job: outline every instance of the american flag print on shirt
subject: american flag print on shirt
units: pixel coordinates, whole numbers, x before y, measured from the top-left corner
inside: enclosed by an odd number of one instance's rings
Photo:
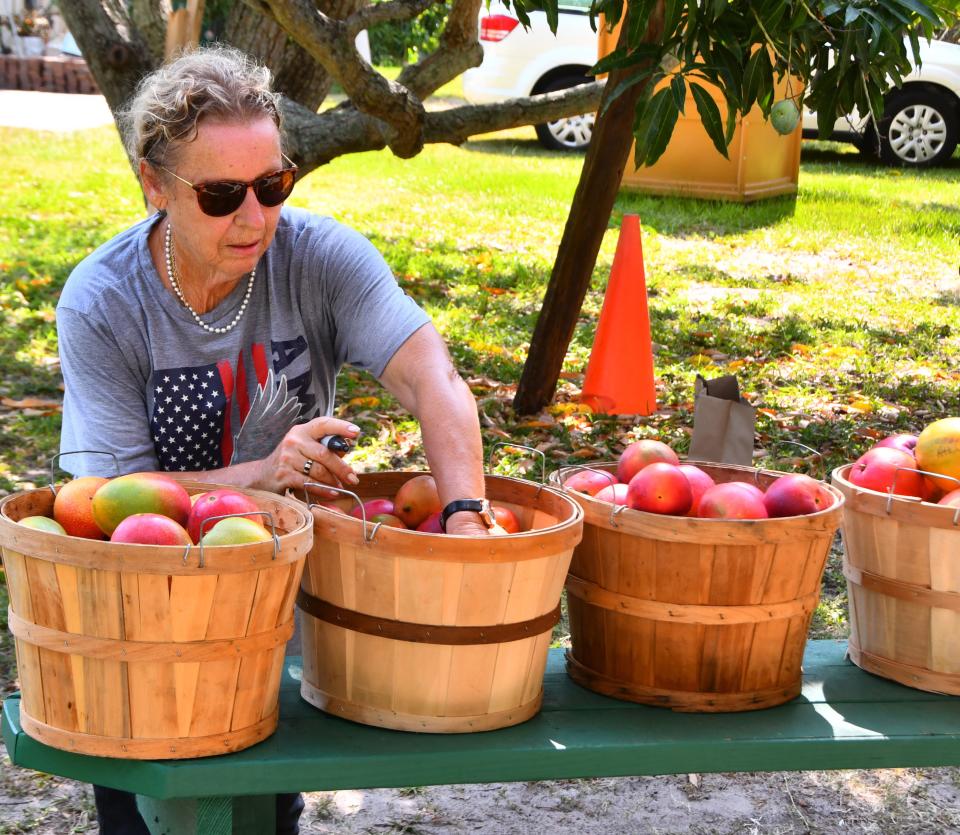
[[[229,430],[225,433],[225,419],[232,394],[233,376],[229,363],[222,362],[203,366],[172,368],[155,372],[152,379],[154,406],[151,422],[151,431],[159,463],[164,471],[188,471],[216,469],[222,466],[224,437],[229,438]]]
[[[150,428],[161,470],[178,472],[209,470],[266,456],[297,421],[309,419],[316,408],[316,399],[310,388],[312,376],[309,366],[292,377],[287,376],[295,360],[308,358],[307,341],[302,337],[272,342],[270,356],[262,343],[253,343],[246,352],[241,351],[234,366],[225,360],[205,365],[154,370],[150,383],[153,403]]]

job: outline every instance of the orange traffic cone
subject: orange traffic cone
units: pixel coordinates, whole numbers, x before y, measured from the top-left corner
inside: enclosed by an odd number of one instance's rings
[[[657,409],[654,376],[652,349],[639,219],[638,215],[624,215],[621,230],[583,388],[581,400],[595,411],[610,414],[650,414]]]

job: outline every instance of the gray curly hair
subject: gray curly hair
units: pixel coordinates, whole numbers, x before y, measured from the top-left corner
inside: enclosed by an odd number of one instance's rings
[[[272,75],[269,69],[237,49],[219,45],[198,49],[184,54],[143,78],[127,106],[120,114],[125,147],[131,159],[163,164],[171,162],[178,145],[195,140],[200,121],[209,118],[231,121],[244,121],[268,117],[280,128],[282,123],[278,95],[271,90]]]

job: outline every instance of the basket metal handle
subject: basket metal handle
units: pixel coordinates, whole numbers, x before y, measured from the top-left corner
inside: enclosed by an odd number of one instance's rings
[[[773,450],[783,446],[794,446],[805,450],[816,456],[819,466],[821,480],[826,479],[826,469],[824,456],[817,450],[805,444],[795,441],[786,439],[775,442],[771,445]],[[759,486],[759,472],[760,468],[755,468],[755,480]],[[773,457],[774,461],[779,460],[774,456],[769,457]]]
[[[611,473],[605,470],[602,470],[595,466],[587,465],[565,465],[558,470],[557,474],[562,487],[566,478],[565,473],[577,471],[588,471],[600,474],[610,479],[610,486],[619,483],[617,478]]]
[[[540,457],[541,471],[538,495],[546,483],[546,471],[547,467],[546,456],[542,451],[529,446],[512,442],[497,442],[493,446],[488,457],[487,468],[488,470],[492,469],[495,454],[498,448],[505,448],[518,450],[522,449]]]
[[[382,522],[377,522],[373,524],[372,530],[368,531],[367,527],[368,523],[364,506],[358,494],[352,491],[342,488],[332,486],[328,484],[316,482],[304,482],[304,491],[307,498],[307,507],[309,512],[314,507],[320,506],[318,502],[313,501],[306,489],[309,486],[318,487],[351,497],[359,508],[361,513],[361,520],[363,524],[364,540],[368,544],[373,542],[377,532],[383,524]]]
[[[954,482],[960,489],[960,479],[950,476],[923,470],[906,467],[897,467],[894,472],[893,480],[888,491],[888,496],[886,504],[886,513],[891,515],[894,497],[909,501],[923,501],[922,497],[900,496],[895,494],[896,481],[898,476],[901,471],[907,471],[930,476],[940,479],[945,479]],[[954,526],[960,526],[960,507],[959,505],[954,513],[952,522]]]
[[[612,527],[619,528],[615,517],[628,509],[628,505],[623,505],[614,505],[611,510],[610,517],[610,523]]]
[[[92,454],[109,455],[113,460],[117,476],[121,475],[118,456],[113,452],[102,450],[88,449],[90,450],[72,450],[58,453],[50,458],[50,481],[49,486],[55,497],[56,495],[56,489],[54,484],[56,476],[56,466],[60,458],[70,455],[79,454]]]
[[[257,514],[265,517],[270,526],[274,547],[273,560],[277,559],[280,547],[279,539],[274,522],[273,514],[267,511],[258,510],[239,513],[226,514],[208,517],[201,521],[199,533],[199,558],[198,567],[202,569],[205,565],[204,545],[203,541],[204,529],[216,522],[229,518],[242,518]],[[183,560],[185,565],[192,546],[188,545]]]
[[[566,477],[564,473],[576,471],[588,471],[598,473],[610,479],[610,486],[619,483],[616,477],[611,473],[593,466],[587,465],[568,465],[560,468],[557,473],[562,488]],[[613,504],[610,514],[610,523],[613,528],[620,528],[616,520],[616,516],[628,509],[626,505],[619,505]]]

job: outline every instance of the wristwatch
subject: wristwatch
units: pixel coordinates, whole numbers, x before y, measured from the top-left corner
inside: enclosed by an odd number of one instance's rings
[[[442,509],[440,523],[441,527],[446,533],[446,524],[449,517],[455,513],[463,511],[469,511],[478,513],[484,525],[489,529],[496,525],[496,520],[489,501],[485,498],[476,498],[474,499],[460,499],[452,501]]]

